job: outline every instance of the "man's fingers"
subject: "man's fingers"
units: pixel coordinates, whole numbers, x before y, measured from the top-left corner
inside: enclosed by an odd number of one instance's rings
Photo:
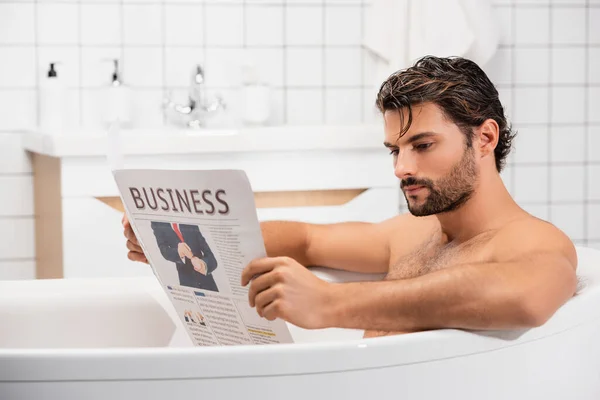
[[[143,253],[142,247],[138,245],[129,240],[128,240],[126,244],[127,248],[131,251],[137,252],[139,253]]]
[[[122,224],[124,228],[124,236],[128,239],[126,245],[128,250],[130,250],[127,255],[128,259],[132,261],[145,263],[148,264],[148,261],[134,233],[126,214],[123,214],[122,220]]]
[[[259,293],[256,297],[256,311],[261,317],[265,317],[265,312],[266,308],[270,306],[273,302],[278,301],[281,294],[278,286],[272,287],[266,290]]]
[[[280,263],[280,259],[266,257],[251,261],[242,272],[241,281],[241,286],[246,286],[254,276],[268,272]]]
[[[249,303],[252,308],[256,305],[256,297],[262,292],[272,286],[276,283],[276,278],[272,272],[264,273],[253,280],[250,285],[248,295]]]
[[[285,319],[283,307],[283,301],[277,298],[265,305],[265,306],[261,311],[262,315],[261,316],[267,320],[272,321],[278,318]]]
[[[124,234],[127,239],[132,242],[136,244],[138,244],[138,240],[133,231],[131,228],[127,228],[129,229],[125,229]]]
[[[127,256],[128,256],[128,259],[132,261],[139,262],[148,263],[148,261],[144,254],[136,252],[130,251]]]

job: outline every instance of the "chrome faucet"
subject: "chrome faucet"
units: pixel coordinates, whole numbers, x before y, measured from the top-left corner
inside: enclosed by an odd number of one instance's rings
[[[204,87],[205,81],[205,76],[204,71],[200,65],[195,65],[190,78],[190,84],[188,92],[188,104],[178,104],[172,100],[170,95],[163,100],[163,108],[167,114],[167,118],[179,124],[183,124],[191,128],[200,128],[206,126],[207,120],[216,114],[221,110],[226,110],[226,105],[221,96],[217,94],[213,98],[209,99]]]

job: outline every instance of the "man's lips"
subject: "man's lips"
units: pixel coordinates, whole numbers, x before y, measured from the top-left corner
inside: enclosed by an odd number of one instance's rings
[[[409,186],[404,186],[403,188],[405,192],[409,193],[413,193],[425,187],[426,186],[420,185],[411,185]]]

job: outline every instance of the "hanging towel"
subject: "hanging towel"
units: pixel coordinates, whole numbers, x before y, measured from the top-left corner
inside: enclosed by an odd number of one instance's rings
[[[461,56],[470,58],[482,66],[490,59],[497,49],[499,35],[496,22],[492,16],[491,0],[372,0],[367,10],[365,32],[362,44],[379,60],[380,68],[378,74],[378,79],[402,68],[409,66],[417,59],[425,55],[448,56]]]
[[[472,60],[482,66],[491,60],[498,48],[500,39],[500,28],[494,14],[490,0],[461,0],[464,9],[466,13],[469,25],[474,35],[475,39],[468,50],[463,56]]]
[[[363,46],[368,50],[367,57],[371,57],[374,68],[371,80],[375,86],[386,79],[392,72],[406,66],[407,52],[406,42],[408,23],[408,14],[407,0],[371,0],[370,5],[365,8],[365,20],[363,38]]]
[[[407,8],[407,0],[371,0],[370,4],[365,10],[365,23],[363,37],[363,45],[375,55],[386,62],[392,62],[392,60],[400,60],[405,58],[405,46],[404,41],[406,36]]]
[[[475,38],[460,0],[414,0],[409,2],[408,64],[411,64],[419,58],[425,55],[434,55],[442,57],[451,56],[460,56],[465,54],[474,42]]]

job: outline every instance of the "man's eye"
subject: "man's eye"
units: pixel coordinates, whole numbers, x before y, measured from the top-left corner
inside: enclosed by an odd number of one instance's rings
[[[425,143],[417,145],[414,147],[419,151],[428,149],[433,143]]]
[[[399,151],[398,149],[393,149],[390,151],[390,155],[398,155]]]

